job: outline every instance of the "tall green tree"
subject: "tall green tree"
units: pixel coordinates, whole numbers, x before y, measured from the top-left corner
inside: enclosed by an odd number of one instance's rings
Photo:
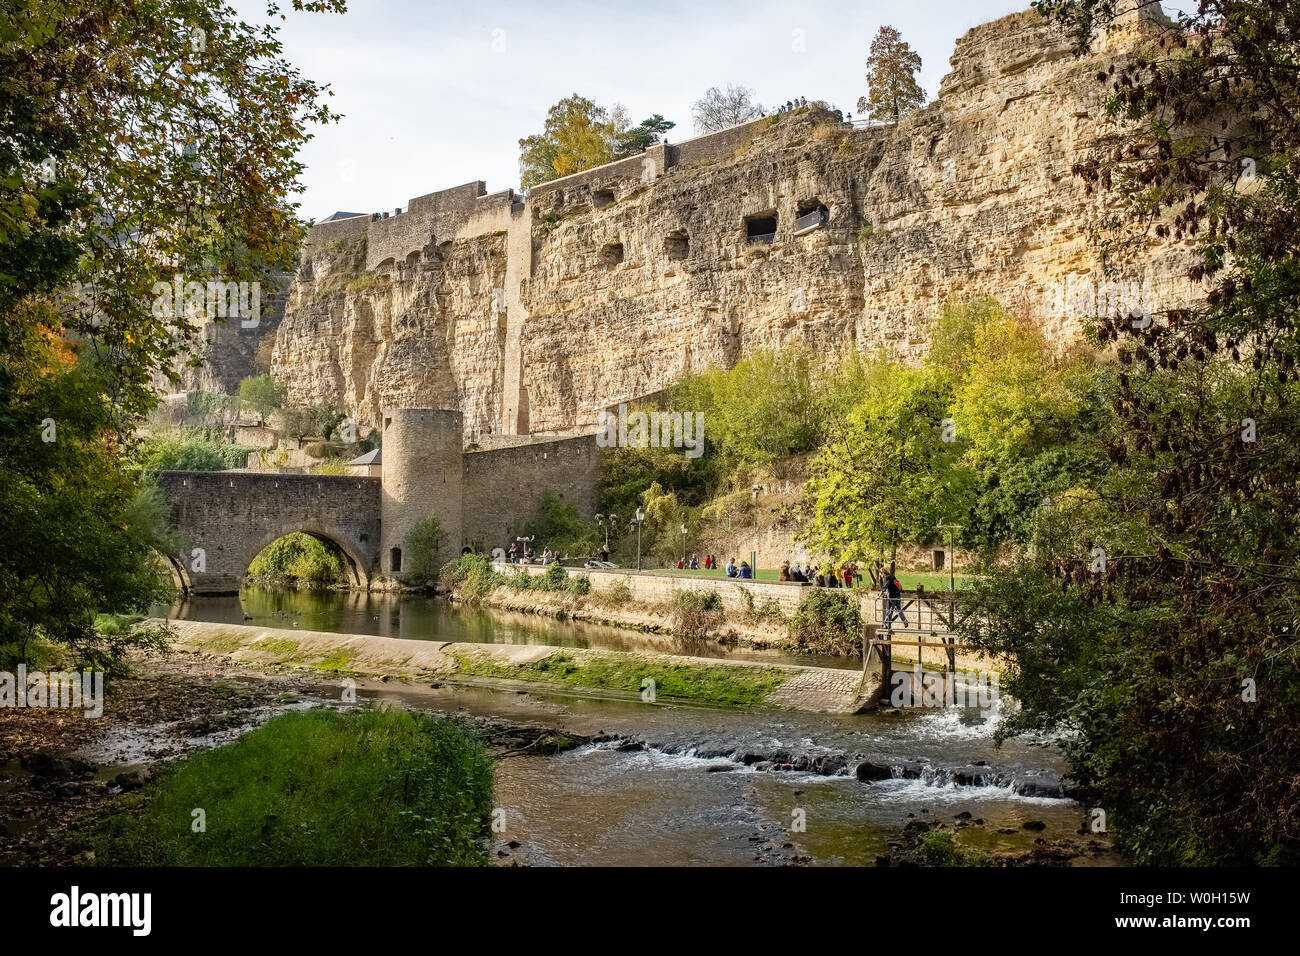
[[[980,646],[1010,660],[1003,687],[1023,704],[1001,731],[1062,731],[1071,771],[1127,849],[1143,862],[1173,864],[1272,864],[1300,862],[1300,659],[1296,615],[1300,602],[1300,390],[1296,370],[1300,349],[1300,75],[1295,68],[1297,4],[1208,0],[1176,24],[1155,20],[1134,39],[1137,49],[1097,76],[1116,126],[1077,167],[1082,180],[1126,209],[1115,230],[1102,237],[1108,263],[1142,265],[1143,236],[1153,234],[1191,243],[1198,252],[1187,276],[1209,290],[1203,303],[1142,316],[1109,316],[1097,321],[1093,334],[1112,348],[1121,368],[1109,403],[1115,420],[1104,444],[1111,466],[1088,493],[1043,511],[1028,559],[992,577],[968,634]],[[1117,21],[1124,9],[1110,0],[1037,4],[1073,28],[1081,50]]]
[[[621,105],[608,110],[575,93],[552,106],[548,111],[543,132],[519,139],[521,183],[524,190],[543,182],[569,175],[641,152],[660,141],[662,134],[676,125],[657,113],[634,127]]]
[[[953,385],[950,374],[931,368],[898,368],[866,394],[848,416],[841,434],[830,441],[813,462],[813,473],[806,489],[813,505],[808,541],[819,552],[842,555],[849,560],[893,559],[900,543],[927,541],[935,536],[938,522],[957,518],[967,507],[969,479],[958,463],[964,445],[949,414]]]
[[[266,418],[283,406],[285,393],[283,388],[269,373],[245,378],[240,382],[238,394],[240,404],[256,412],[260,423],[264,425]]]
[[[922,65],[921,58],[892,26],[885,25],[881,27],[872,42],[866,64],[867,95],[858,99],[859,112],[865,112],[873,119],[896,123],[903,115],[924,104],[926,94],[915,78]]]
[[[134,429],[156,401],[156,382],[175,373],[199,325],[180,303],[162,301],[161,291],[191,282],[261,280],[269,266],[291,264],[304,229],[289,200],[302,167],[295,157],[312,124],[336,118],[321,102],[325,91],[284,61],[275,27],[244,24],[220,0],[162,0],[104,5],[76,0],[5,2],[0,20],[0,470],[0,643],[24,653],[34,638],[70,645],[86,658],[115,658],[123,648],[94,631],[95,611],[142,611],[159,598],[165,580],[151,554],[177,552],[160,531],[165,516],[126,463]],[[340,2],[294,4],[302,9],[343,9]]]

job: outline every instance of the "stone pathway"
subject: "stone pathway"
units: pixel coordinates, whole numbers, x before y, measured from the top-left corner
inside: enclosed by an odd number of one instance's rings
[[[857,670],[845,670],[826,668],[804,668],[789,678],[767,697],[764,703],[768,705],[821,712],[850,713],[856,710],[858,690],[861,682],[861,672]]]

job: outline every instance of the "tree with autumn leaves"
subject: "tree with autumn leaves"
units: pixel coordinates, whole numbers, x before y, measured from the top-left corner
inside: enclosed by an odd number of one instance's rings
[[[314,125],[338,118],[323,104],[327,92],[284,60],[276,26],[244,24],[221,0],[132,0],[110,5],[79,0],[6,1],[0,23],[0,470],[0,654],[23,658],[44,642],[70,647],[85,661],[112,663],[125,644],[94,626],[97,612],[143,612],[170,589],[157,555],[176,554],[159,500],[144,487],[130,457],[135,429],[156,401],[156,381],[174,375],[198,329],[184,313],[155,308],[155,283],[257,280],[292,265],[305,228],[291,203],[302,167],[296,156]],[[295,10],[343,11],[342,0],[295,1]]]
[[[922,65],[921,58],[892,26],[885,25],[880,28],[871,45],[866,65],[867,95],[858,99],[858,110],[873,119],[884,122],[897,122],[903,115],[924,104],[926,94],[914,78]]]
[[[616,105],[611,111],[599,106],[593,101],[575,93],[553,105],[548,111],[543,132],[519,139],[521,182],[523,189],[640,153],[661,141],[661,136],[677,124],[656,114],[636,125],[632,124],[624,107]]]

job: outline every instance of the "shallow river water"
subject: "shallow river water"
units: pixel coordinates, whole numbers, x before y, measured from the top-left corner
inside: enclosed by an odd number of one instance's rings
[[[945,821],[950,828],[964,811],[984,823],[960,829],[960,842],[994,851],[1029,849],[1037,838],[1052,840],[1074,835],[1086,817],[1085,807],[1062,795],[1060,754],[1050,741],[1013,740],[995,748],[991,737],[1000,710],[954,709],[839,715],[609,700],[544,687],[526,692],[450,685],[416,690],[364,681],[361,694],[423,708],[507,718],[609,739],[555,756],[507,755],[498,763],[496,803],[504,814],[505,829],[494,846],[498,863],[628,865],[873,864],[911,818]],[[375,595],[279,593],[247,589],[239,599],[197,599],[182,608],[180,617],[410,638],[666,650],[665,639],[535,617],[459,610],[437,600]],[[779,768],[837,754],[848,759],[846,771],[828,775]],[[851,771],[862,760],[890,768],[891,778],[864,784]],[[760,659],[852,666],[852,662],[757,654]]]

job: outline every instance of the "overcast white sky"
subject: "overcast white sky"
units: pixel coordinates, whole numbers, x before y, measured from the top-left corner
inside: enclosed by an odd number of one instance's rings
[[[541,129],[548,106],[575,91],[605,107],[623,103],[635,123],[657,111],[679,125],[667,135],[674,142],[694,136],[689,107],[710,86],[734,83],[750,87],[765,107],[803,95],[848,110],[865,91],[864,63],[871,40],[882,23],[893,25],[923,58],[921,82],[929,98],[935,97],[956,39],[973,26],[1029,6],[1028,0],[802,0],[717,0],[713,2],[552,0],[546,3],[517,0],[350,0],[346,15],[294,13],[290,8],[282,32],[287,57],[313,79],[333,86],[332,108],[345,115],[341,123],[316,128],[316,138],[306,146],[302,215],[319,220],[338,210],[367,213],[406,205],[411,197],[482,178],[490,192],[518,185],[518,139]],[[248,22],[264,21],[265,0],[235,0],[234,5]]]

